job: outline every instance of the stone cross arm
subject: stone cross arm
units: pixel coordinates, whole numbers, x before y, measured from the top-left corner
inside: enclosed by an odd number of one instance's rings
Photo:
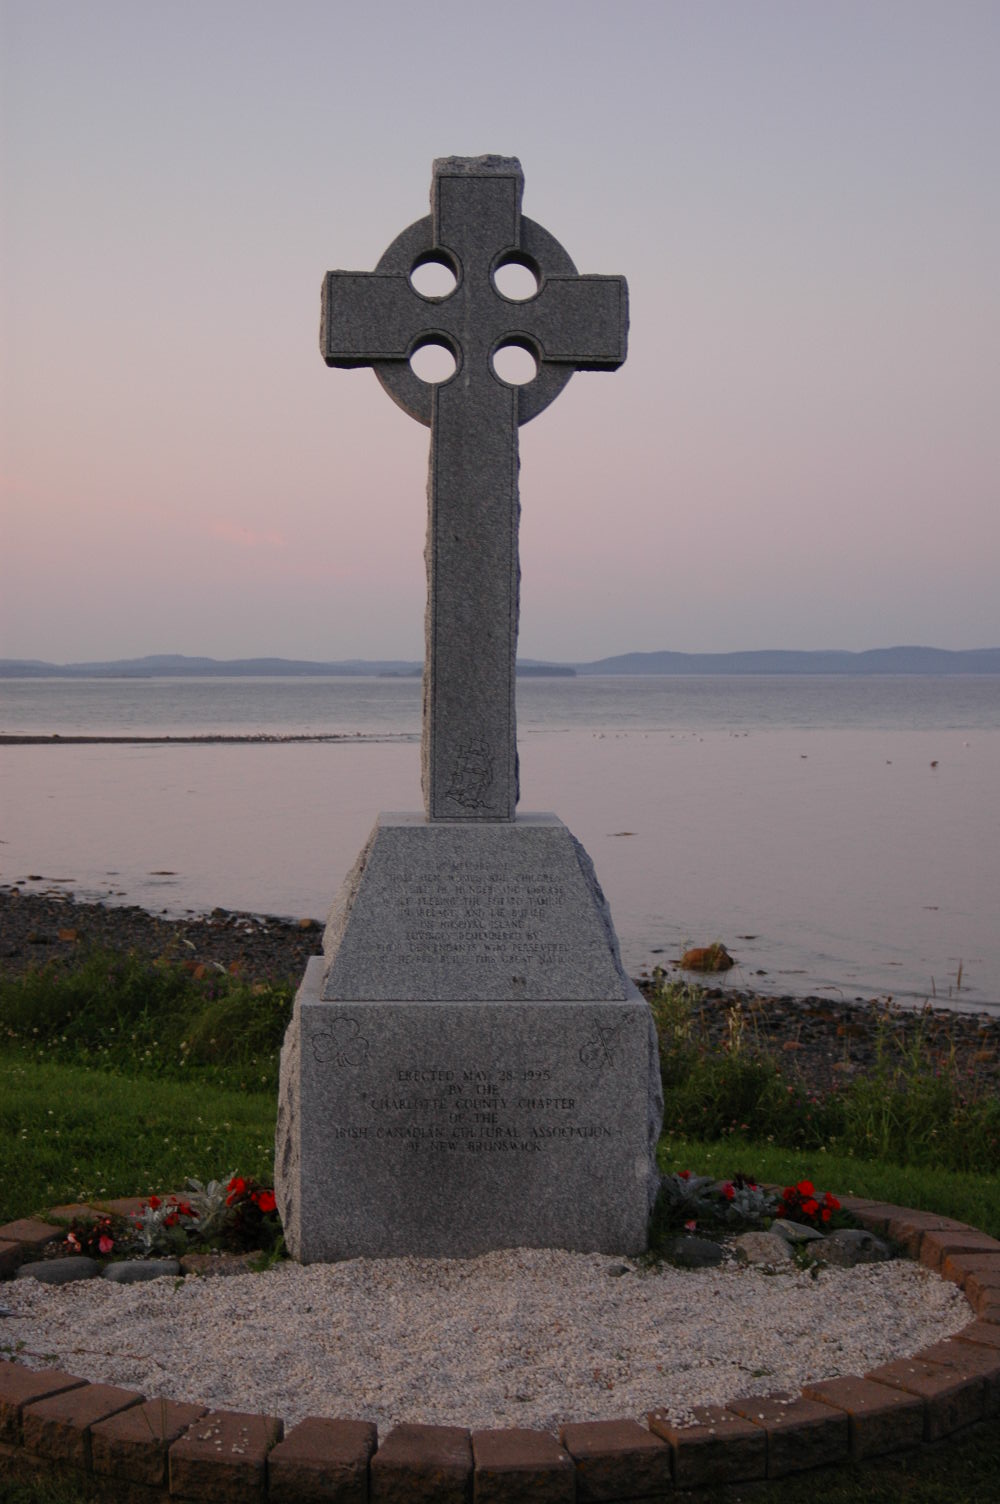
[[[325,278],[323,305],[323,355],[328,366],[346,368],[376,365],[383,361],[407,361],[420,346],[433,342],[445,344],[460,361],[470,334],[463,302],[444,299],[433,302],[415,292],[408,278],[393,272],[362,273],[330,271]],[[519,343],[533,354],[541,367],[551,362],[578,370],[613,370],[623,363],[626,354],[627,290],[623,277],[550,275],[528,305],[513,302],[494,290],[485,330],[476,330],[480,343],[494,335],[490,356],[506,344]]]

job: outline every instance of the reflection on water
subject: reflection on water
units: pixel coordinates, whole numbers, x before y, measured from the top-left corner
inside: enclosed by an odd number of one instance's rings
[[[612,907],[627,966],[633,972],[720,937],[740,962],[728,984],[791,994],[829,990],[849,997],[891,994],[899,998],[1000,1007],[1000,930],[995,919],[1000,882],[1000,731],[794,728],[775,730],[528,730],[521,740],[522,809],[553,809],[587,846]],[[86,897],[108,897],[174,911],[223,907],[322,917],[379,810],[420,808],[418,748],[411,744],[345,745],[0,747],[5,804],[0,880],[11,884],[35,872]]]

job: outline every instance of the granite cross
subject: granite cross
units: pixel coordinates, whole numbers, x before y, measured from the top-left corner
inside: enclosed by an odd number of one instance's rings
[[[575,370],[614,370],[626,359],[627,285],[621,276],[581,276],[558,240],[521,213],[523,175],[517,158],[438,158],[433,167],[430,213],[394,239],[372,272],[329,271],[324,282],[320,349],[328,366],[371,366],[387,392],[407,413],[431,428],[428,498],[426,651],[422,759],[424,799],[429,820],[513,820],[518,796],[515,691],[518,602],[518,426],[540,413],[561,391]],[[425,383],[413,372],[409,357],[428,344],[444,346],[454,356],[455,373],[438,384]],[[504,381],[494,370],[493,356],[507,345],[529,351],[538,365],[534,379],[518,387]],[[538,284],[533,296],[517,302],[497,290],[496,273],[511,262],[528,268]],[[422,295],[413,284],[413,273],[430,261],[448,268],[455,284],[443,297]]]

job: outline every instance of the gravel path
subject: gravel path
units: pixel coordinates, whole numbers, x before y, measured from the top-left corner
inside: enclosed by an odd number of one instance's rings
[[[289,1425],[309,1414],[375,1420],[382,1434],[400,1421],[487,1427],[522,1425],[555,1431],[563,1421],[632,1417],[641,1421],[654,1408],[683,1420],[695,1404],[723,1402],[741,1395],[799,1389],[806,1382],[861,1372],[953,1334],[969,1321],[969,1308],[955,1285],[909,1261],[784,1274],[728,1265],[705,1271],[640,1270],[619,1259],[546,1250],[513,1250],[468,1260],[356,1260],[334,1265],[283,1265],[264,1274],[119,1286],[97,1278],[58,1288],[23,1279],[3,1287],[4,1303],[19,1313],[2,1321],[3,1343],[25,1342],[22,1360],[32,1367],[59,1366],[86,1378],[134,1387],[147,1394],[282,1416]]]

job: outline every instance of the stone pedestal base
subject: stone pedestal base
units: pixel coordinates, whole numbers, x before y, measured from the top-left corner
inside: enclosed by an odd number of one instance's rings
[[[303,1263],[361,1256],[468,1256],[513,1245],[633,1254],[645,1248],[648,1212],[657,1181],[654,1158],[662,1104],[655,1033],[648,1006],[622,970],[610,918],[587,855],[555,816],[528,816],[506,825],[426,824],[420,816],[383,816],[331,913],[326,954],[308,964],[283,1049],[276,1149],[276,1191],[289,1251]]]

